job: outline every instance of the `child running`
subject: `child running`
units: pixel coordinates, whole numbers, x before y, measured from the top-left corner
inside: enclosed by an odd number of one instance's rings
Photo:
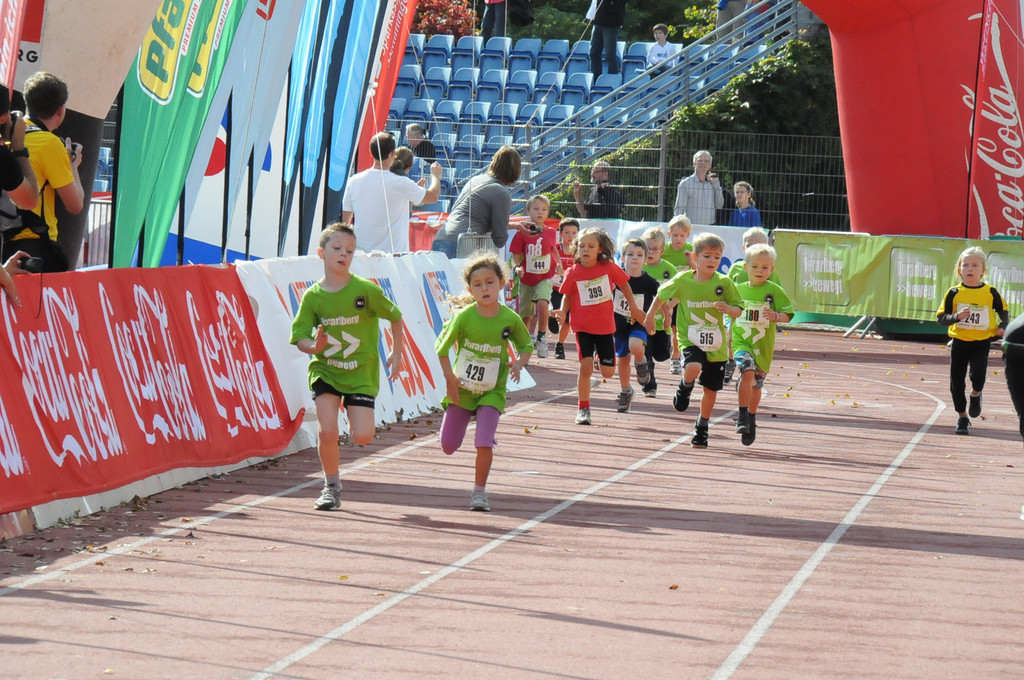
[[[612,378],[616,365],[613,335],[615,331],[613,288],[621,290],[632,317],[638,321],[644,319],[644,313],[639,308],[628,285],[629,275],[613,262],[615,246],[606,230],[592,226],[579,233],[575,242],[574,264],[565,275],[560,289],[563,295],[561,307],[556,313],[563,324],[568,317],[575,336],[579,363],[578,386],[578,410],[575,421],[579,425],[591,425],[590,382],[594,369],[593,356],[597,354],[603,378]]]
[[[754,226],[744,232],[742,239],[744,253],[752,246],[758,244],[769,244],[768,232],[760,226]],[[749,280],[745,263],[742,258],[732,264],[727,274],[737,285]],[[733,355],[731,335],[729,335],[729,358],[726,364],[724,383],[729,384],[733,377],[736,366]],[[774,268],[769,278],[770,281],[781,286],[781,282]]]
[[[668,230],[670,241],[663,254],[663,259],[676,267],[677,271],[682,271],[690,268],[690,255],[692,248],[687,242],[690,238],[692,230],[692,225],[687,215],[676,215],[668,224]],[[677,375],[682,373],[681,355],[679,351],[678,332],[676,320],[676,308],[673,306],[671,321],[671,339],[672,353],[670,367],[670,374]]]
[[[783,288],[770,280],[776,257],[775,249],[763,242],[746,248],[744,261],[749,281],[737,284],[743,312],[732,324],[732,351],[741,376],[738,385],[739,415],[735,430],[741,437],[742,444],[749,447],[756,439],[756,413],[761,400],[764,382],[773,358],[776,335],[776,323],[788,322],[794,312],[792,304]]]
[[[619,413],[628,413],[635,392],[630,383],[632,374],[630,357],[635,365],[638,383],[643,387],[649,382],[650,377],[645,351],[648,340],[648,333],[641,323],[634,320],[620,289],[614,293],[615,329],[614,338],[615,354],[618,359],[618,368],[620,387],[617,409]],[[629,287],[638,306],[645,311],[650,307],[657,293],[659,283],[643,270],[647,255],[646,243],[640,239],[628,239],[622,250],[622,265],[629,277]]]
[[[653,327],[654,317],[664,302],[673,298],[679,298],[677,321],[679,328],[678,340],[683,358],[683,375],[673,399],[673,406],[679,413],[687,410],[696,379],[700,377],[703,393],[700,410],[691,443],[693,448],[707,448],[709,423],[718,391],[723,387],[724,367],[728,352],[725,341],[725,327],[723,313],[735,318],[741,314],[741,299],[734,283],[726,276],[718,272],[724,249],[724,240],[712,233],[704,233],[697,236],[693,241],[692,270],[679,272],[668,282],[661,285],[658,291],[658,298],[648,311],[645,325],[650,331]]]
[[[341,486],[339,471],[339,413],[343,405],[347,413],[351,440],[359,446],[372,442],[375,431],[374,406],[379,387],[379,318],[390,320],[394,345],[385,365],[392,380],[399,374],[404,340],[404,326],[399,309],[375,283],[349,272],[356,248],[356,237],[352,228],[346,224],[334,223],[325,228],[321,235],[317,252],[324,264],[324,276],[304,293],[292,326],[290,340],[302,352],[312,355],[308,372],[318,423],[318,452],[326,483],[314,506],[316,510],[329,511],[340,507]]]
[[[518,309],[520,315],[529,330],[536,311],[537,330],[536,349],[538,358],[546,358],[548,354],[545,332],[548,326],[549,314],[549,302],[552,292],[552,279],[556,273],[558,262],[555,248],[557,237],[554,229],[544,227],[550,208],[549,198],[536,194],[527,201],[526,209],[530,220],[529,229],[516,232],[508,248],[518,281]]]
[[[560,289],[564,274],[573,264],[573,243],[580,229],[579,221],[574,218],[563,218],[560,222],[558,230],[560,240],[556,245],[556,254],[559,260],[556,275],[553,281],[553,289],[551,297],[551,310],[560,309],[562,296]],[[549,331],[557,337],[555,348],[555,359],[565,359],[564,345],[570,330],[569,322],[560,324],[553,314],[549,316]]]
[[[970,419],[979,417],[982,409],[982,390],[985,384],[991,341],[993,337],[1002,337],[1010,319],[1005,305],[997,290],[983,281],[987,271],[987,257],[980,247],[966,248],[958,257],[955,273],[961,283],[949,289],[937,314],[939,323],[948,327],[948,334],[952,339],[950,345],[950,389],[954,407],[959,415],[955,433],[961,435],[969,435]],[[968,369],[972,387],[969,409],[965,393]]]
[[[533,348],[529,331],[520,317],[512,310],[500,302],[500,293],[506,283],[506,274],[502,265],[493,254],[482,254],[469,261],[463,273],[469,293],[453,300],[459,309],[445,325],[435,345],[446,383],[446,395],[442,402],[445,409],[440,431],[440,444],[445,454],[451,454],[462,445],[470,419],[476,415],[475,445],[477,450],[474,485],[471,495],[470,510],[489,512],[490,507],[486,492],[486,485],[492,463],[497,425],[506,404],[506,383],[509,376],[518,383],[522,367],[527,365]],[[512,363],[507,363],[509,340],[513,343],[519,356]],[[449,359],[449,351],[454,345],[458,346],[454,371]]]
[[[655,363],[669,360],[673,352],[673,344],[670,329],[669,317],[675,310],[675,300],[665,304],[656,316],[654,333],[649,335],[645,351],[648,368],[649,381],[641,388],[645,397],[653,398],[657,397],[657,381],[655,375]],[[664,232],[659,227],[653,227],[644,232],[642,237],[647,248],[647,260],[643,270],[650,275],[660,284],[669,281],[677,272],[677,268],[672,264],[662,259],[666,241]]]

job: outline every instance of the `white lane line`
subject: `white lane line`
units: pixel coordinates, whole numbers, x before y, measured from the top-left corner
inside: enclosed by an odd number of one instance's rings
[[[657,451],[635,462],[608,478],[573,496],[451,563],[433,574],[366,611],[252,676],[249,680],[266,680],[295,664],[402,602],[468,565],[581,501],[615,483],[690,439],[690,433],[670,442]],[[730,411],[724,415],[713,420],[712,424],[719,423],[735,411]]]
[[[320,477],[275,493],[252,500],[243,504],[235,505],[228,509],[171,529],[167,529],[157,534],[119,545],[111,549],[89,553],[90,556],[66,566],[45,572],[41,572],[20,582],[0,588],[0,597],[52,580],[66,574],[94,564],[105,556],[113,556],[127,554],[153,542],[157,541],[210,524],[215,521],[264,504],[272,500],[293,494],[315,485],[319,485],[323,483]],[[435,442],[439,435],[432,435],[422,440],[387,454],[374,456],[362,462],[343,469],[339,474],[345,476],[361,471],[380,461],[398,458],[409,452]],[[506,413],[513,415],[525,410],[574,394],[574,389],[547,398],[541,401],[525,403]],[[475,422],[469,426],[475,428]]]
[[[931,399],[937,404],[931,416],[918,431],[868,490],[849,511],[821,545],[809,558],[716,671],[710,680],[726,680],[730,678],[753,650],[808,580],[891,477],[900,467],[942,413],[946,407],[943,401],[928,393],[905,386],[867,378],[858,379],[915,392]],[[837,376],[841,374],[818,371],[823,374]]]

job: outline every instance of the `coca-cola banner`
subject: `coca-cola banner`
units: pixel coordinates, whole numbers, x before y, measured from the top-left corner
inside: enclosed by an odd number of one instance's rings
[[[23,307],[15,307],[6,295],[0,296],[0,444],[0,513],[18,510],[48,501],[100,492],[175,468],[190,466],[206,467],[234,463],[255,455],[268,456],[283,450],[300,424],[289,412],[260,336],[247,296],[233,268],[179,267],[154,270],[129,269],[23,276],[16,278]]]
[[[1024,194],[1020,185],[1024,172],[1024,156],[1021,149],[1024,139],[1017,96],[1021,73],[1021,58],[1024,53],[1020,0],[988,0],[984,16],[977,87],[973,98],[965,96],[964,101],[974,110],[970,170],[968,237],[986,239],[995,236],[1020,238],[1024,233]]]
[[[832,39],[852,230],[876,234],[925,234],[963,238],[967,233],[968,159],[971,152],[971,109],[963,104],[972,98],[977,79],[978,53],[985,0],[875,0],[869,4],[844,0],[806,0],[805,4],[828,25]],[[1006,65],[1021,62],[1020,44],[1008,38],[1021,29],[1018,22],[1011,29],[1003,24],[1002,43]],[[997,5],[1013,5],[1021,0],[998,0]],[[999,144],[1012,143],[1012,136]]]
[[[13,87],[18,61],[23,19],[27,0],[0,0],[0,83],[9,87]]]

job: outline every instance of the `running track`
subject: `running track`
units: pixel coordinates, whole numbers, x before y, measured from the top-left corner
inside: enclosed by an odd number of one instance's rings
[[[663,365],[660,397],[635,400],[631,414],[614,413],[615,384],[594,390],[594,426],[575,426],[574,361],[537,360],[537,387],[511,396],[488,489],[494,513],[468,512],[473,456],[469,445],[448,458],[435,441],[440,416],[425,417],[384,430],[373,447],[343,446],[343,511],[323,514],[310,509],[321,485],[316,455],[308,451],[188,486],[0,545],[0,677],[6,679],[103,678],[687,678],[702,679],[886,678],[1023,678],[1024,674],[1024,524],[1018,517],[1024,497],[1022,444],[994,351],[983,416],[968,438],[954,435],[955,414],[948,405],[946,351],[942,344],[842,338],[838,334],[792,330],[780,336],[753,447],[742,447],[731,427],[736,394],[728,387],[720,395],[708,450],[694,450],[687,443],[695,414],[676,414],[671,407],[672,384]]]

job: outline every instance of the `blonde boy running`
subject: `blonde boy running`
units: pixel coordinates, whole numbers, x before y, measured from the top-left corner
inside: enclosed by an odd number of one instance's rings
[[[677,215],[667,225],[670,241],[663,254],[663,259],[676,267],[677,271],[682,271],[690,268],[690,255],[693,249],[687,242],[690,238],[692,230],[692,225],[687,215]],[[671,322],[671,338],[672,354],[670,368],[670,373],[676,375],[681,374],[682,368],[678,340],[678,333],[676,321],[676,311],[673,307]]]
[[[756,414],[762,395],[763,383],[772,363],[776,334],[776,323],[789,322],[794,312],[793,306],[784,289],[769,279],[773,273],[776,254],[772,246],[763,243],[750,246],[745,252],[744,264],[749,280],[736,286],[742,300],[743,312],[732,325],[732,347],[736,365],[741,373],[738,388],[739,415],[735,430],[741,437],[742,445],[749,446],[754,442],[756,434]]]
[[[656,317],[654,333],[649,336],[645,351],[649,377],[647,384],[643,385],[642,390],[645,397],[652,398],[657,397],[657,381],[654,374],[655,362],[666,362],[672,355],[674,346],[670,333],[670,314],[675,310],[675,302],[671,301],[665,305]],[[662,259],[666,244],[665,234],[659,227],[651,227],[641,236],[647,247],[647,260],[643,269],[660,284],[669,281],[677,272],[677,268],[672,264]]]

